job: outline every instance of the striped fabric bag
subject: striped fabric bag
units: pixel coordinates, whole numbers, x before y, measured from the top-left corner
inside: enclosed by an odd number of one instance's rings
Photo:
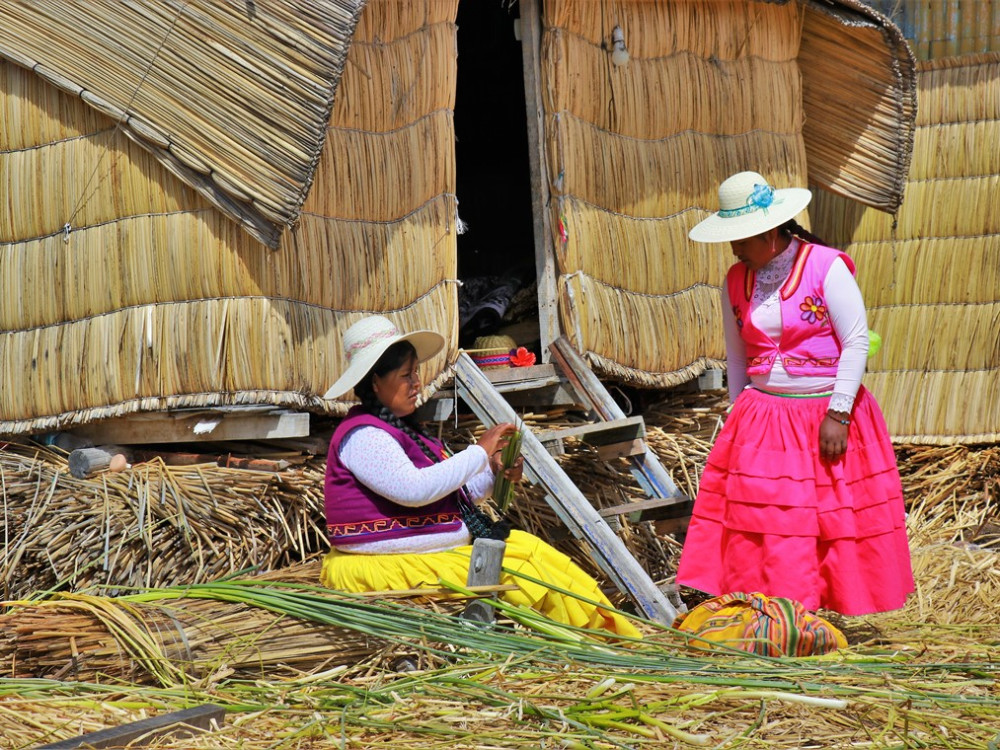
[[[826,620],[807,611],[802,604],[792,599],[772,597],[759,593],[746,593],[736,592],[712,598],[676,618],[672,627],[695,636],[689,643],[695,647],[708,648],[710,643],[717,643],[764,656],[811,656],[827,653],[847,646],[846,638],[839,630]]]

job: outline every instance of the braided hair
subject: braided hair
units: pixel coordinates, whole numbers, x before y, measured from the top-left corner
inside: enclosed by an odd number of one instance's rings
[[[416,350],[409,341],[400,341],[390,346],[354,389],[363,409],[369,414],[378,418],[403,432],[416,442],[420,449],[432,462],[437,463],[442,459],[420,437],[428,437],[420,427],[416,419],[411,415],[400,417],[396,415],[379,400],[374,390],[374,376],[383,377],[390,372],[400,368],[412,358],[416,359]]]
[[[827,246],[827,243],[800,225],[793,218],[782,224],[778,228],[781,233],[789,237],[794,236],[813,244]]]
[[[374,390],[374,376],[383,377],[394,370],[399,369],[416,356],[416,350],[409,341],[400,341],[390,346],[354,389],[363,409],[369,414],[400,430],[415,442],[423,454],[436,464],[443,459],[422,438],[429,438],[412,414],[400,418],[379,400]],[[511,526],[506,520],[494,521],[469,499],[462,487],[458,493],[460,513],[471,535],[475,538],[507,539]]]

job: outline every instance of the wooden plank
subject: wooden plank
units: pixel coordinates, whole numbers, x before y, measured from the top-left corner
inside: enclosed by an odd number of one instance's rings
[[[634,440],[598,446],[597,451],[598,456],[601,460],[608,461],[619,458],[627,458],[635,456],[639,456],[646,453],[648,448],[644,440],[640,439],[634,439]]]
[[[543,362],[549,362],[551,344],[559,335],[557,270],[551,223],[549,179],[546,154],[542,72],[541,66],[542,32],[541,0],[520,0],[519,7],[528,140],[529,144],[529,161],[539,314],[539,332]]]
[[[126,746],[139,747],[147,745],[153,740],[167,737],[176,738],[190,737],[200,731],[216,729],[222,724],[226,710],[221,706],[213,704],[199,706],[158,716],[41,746],[36,750],[73,750],[85,748],[117,748]]]
[[[621,419],[582,424],[572,427],[542,431],[536,433],[536,437],[543,442],[550,439],[577,437],[591,445],[604,445],[642,438],[645,434],[645,427],[643,417],[628,417]]]
[[[310,430],[310,417],[308,413],[271,408],[267,411],[255,410],[182,410],[141,414],[94,423],[75,429],[73,433],[91,440],[95,444],[139,444],[210,441],[258,440],[307,437]]]
[[[522,451],[525,473],[529,481],[542,486],[546,493],[546,499],[564,525],[578,538],[588,541],[588,548],[595,561],[622,592],[630,596],[647,618],[669,625],[678,612],[657,587],[603,518],[599,514],[529,429],[522,430]],[[457,359],[455,382],[460,394],[484,424],[491,425],[501,422],[516,422],[516,416],[512,408],[494,388],[467,354],[462,352]]]
[[[616,506],[600,509],[599,514],[606,518],[614,516],[627,515],[631,521],[672,519],[690,516],[693,504],[689,501],[679,501],[675,498],[650,498],[645,500],[625,503]]]

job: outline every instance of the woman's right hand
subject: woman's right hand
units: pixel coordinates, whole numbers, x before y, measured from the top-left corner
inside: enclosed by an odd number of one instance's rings
[[[481,436],[476,444],[485,450],[488,457],[492,457],[497,451],[502,451],[508,441],[507,436],[515,430],[515,426],[510,423],[501,423],[487,429]]]

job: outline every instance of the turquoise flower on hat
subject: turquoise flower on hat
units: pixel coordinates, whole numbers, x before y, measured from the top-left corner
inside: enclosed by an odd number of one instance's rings
[[[774,199],[774,190],[769,184],[755,184],[752,192],[747,203],[762,209],[767,209],[772,203]]]

